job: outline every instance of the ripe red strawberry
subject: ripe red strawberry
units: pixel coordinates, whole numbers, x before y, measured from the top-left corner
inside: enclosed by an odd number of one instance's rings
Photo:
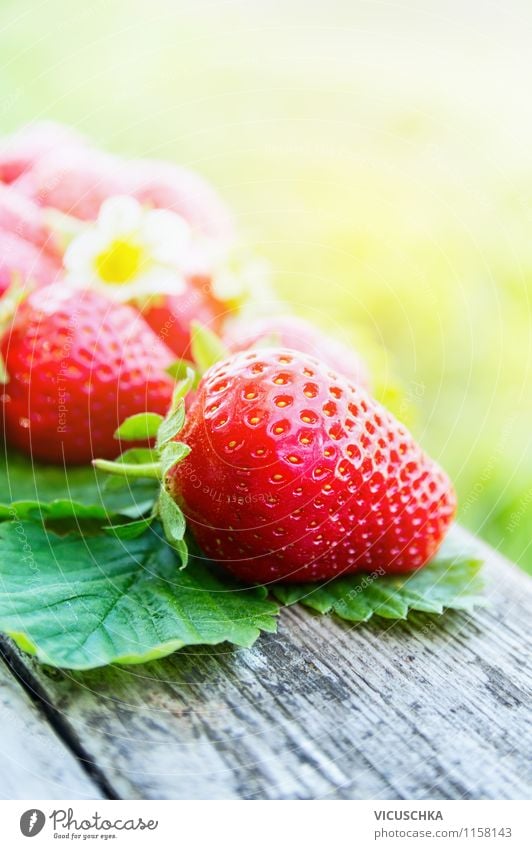
[[[61,269],[59,261],[46,252],[12,232],[0,231],[0,296],[14,282],[45,284],[53,283],[60,273]]]
[[[209,277],[197,275],[186,278],[186,290],[178,296],[166,295],[151,298],[141,308],[142,315],[151,328],[159,337],[175,354],[177,358],[191,359],[191,322],[195,320],[216,333],[220,332],[227,309],[222,303],[215,298],[210,287]]]
[[[145,411],[165,413],[171,401],[173,382],[164,370],[175,358],[132,307],[113,303],[97,292],[72,290],[59,283],[34,291],[19,307],[10,330],[3,338],[1,348],[9,379],[3,392],[4,428],[7,444],[30,454],[35,459],[50,462],[76,464],[88,462],[95,456],[114,458],[121,448],[112,435],[122,421],[133,414]]]
[[[424,453],[404,427],[362,389],[332,371],[321,361],[292,350],[276,348],[238,354],[206,372],[180,438],[192,449],[187,459],[171,468],[167,483],[171,495],[181,506],[204,553],[247,582],[323,580],[340,574],[383,567],[388,572],[401,572],[423,566],[439,547],[455,513],[455,494],[445,473]]]
[[[245,350],[263,341],[271,340],[272,347],[278,345],[300,351],[323,360],[332,369],[347,376],[353,382],[367,389],[370,383],[367,367],[361,357],[352,349],[339,340],[327,335],[304,319],[289,315],[279,315],[236,324],[227,336],[226,341],[232,351]]]

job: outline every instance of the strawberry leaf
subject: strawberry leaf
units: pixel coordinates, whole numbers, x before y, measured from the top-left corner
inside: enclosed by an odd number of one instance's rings
[[[123,664],[139,663],[165,656],[186,645],[206,644],[213,645],[227,641],[239,646],[250,647],[262,631],[275,632],[278,607],[265,599],[263,589],[245,589],[197,561],[184,572],[178,571],[175,552],[158,534],[159,526],[135,540],[119,540],[102,534],[83,538],[74,534],[59,536],[32,522],[7,522],[0,526],[0,630],[14,639],[21,648],[49,665],[73,669],[88,669],[112,663]]]
[[[148,529],[156,517],[152,514],[150,516],[119,524],[102,526],[102,530],[120,539],[135,539],[148,530]]]
[[[112,521],[118,514],[135,518],[148,511],[158,493],[158,482],[154,480],[127,480],[120,490],[110,487],[111,476],[101,474],[91,467],[65,467],[35,463],[20,454],[0,452],[0,491],[2,499],[0,506],[0,519],[25,518],[59,519],[66,518],[94,519]],[[16,509],[15,516],[10,510]],[[130,449],[137,452],[142,449]]]
[[[161,449],[160,456],[161,469],[163,479],[171,468],[187,456],[190,452],[189,446],[183,443],[177,442],[169,442]]]
[[[178,382],[173,392],[171,410],[177,409],[181,402],[197,382],[197,375],[195,371],[189,367],[187,367],[185,376]]]
[[[168,493],[162,486],[158,502],[158,514],[163,526],[165,536],[167,540],[176,550],[179,554],[181,561],[181,569],[186,567],[188,560],[188,549],[184,540],[186,529],[186,521],[184,515],[179,507]]]
[[[485,603],[482,593],[483,583],[479,575],[482,562],[473,551],[467,551],[459,544],[451,533],[435,558],[421,570],[404,575],[388,576],[379,574],[378,570],[369,574],[361,573],[336,579],[320,584],[305,583],[299,584],[275,584],[272,593],[283,604],[290,605],[298,602],[321,613],[332,613],[351,622],[363,622],[375,615],[387,619],[406,619],[410,611],[440,614],[446,609],[468,610]]]
[[[181,400],[176,408],[170,412],[162,422],[158,430],[156,448],[160,449],[174,438],[181,430],[185,421],[185,411],[184,402]]]
[[[189,376],[189,372],[192,376],[192,382],[194,386],[198,381],[198,377],[196,373],[194,363],[185,359],[178,359],[172,363],[166,368],[166,372],[177,381],[183,380]]]
[[[124,420],[114,434],[115,438],[127,441],[144,441],[156,437],[160,425],[163,419],[161,415],[151,412],[144,412],[133,415]]]
[[[29,520],[45,522],[50,522],[73,519],[80,522],[92,520],[109,521],[109,514],[105,507],[97,504],[89,505],[67,499],[56,499],[49,502],[43,502],[32,500],[15,501],[10,504],[0,504],[0,521],[13,520]],[[150,506],[147,501],[144,506]]]

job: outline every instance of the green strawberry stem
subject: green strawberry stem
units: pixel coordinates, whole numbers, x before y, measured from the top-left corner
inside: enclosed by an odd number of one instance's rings
[[[135,478],[149,478],[162,480],[162,470],[161,463],[158,461],[151,463],[133,464],[135,463],[124,463],[102,459],[97,459],[93,461],[93,466],[103,472]]]

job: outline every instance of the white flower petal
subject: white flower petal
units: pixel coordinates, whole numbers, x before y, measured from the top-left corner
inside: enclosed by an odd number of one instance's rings
[[[97,227],[99,231],[107,236],[110,241],[121,236],[126,236],[138,230],[141,226],[144,212],[142,206],[134,197],[118,195],[108,198],[101,204],[97,222]]]
[[[136,282],[144,295],[158,294],[180,295],[186,290],[186,282],[184,276],[175,270],[157,266],[153,266],[151,270],[140,277]]]
[[[156,262],[182,267],[191,242],[191,230],[187,222],[179,215],[168,210],[149,210],[145,215],[141,230],[141,239],[146,242],[150,254]]]
[[[128,302],[146,298],[155,295],[178,295],[184,293],[186,286],[185,279],[173,270],[154,266],[150,271],[140,275],[130,282],[116,286],[111,286],[99,280],[95,287],[111,299],[118,302]]]
[[[164,210],[145,210],[135,199],[125,196],[116,196],[105,201],[101,208],[97,223],[87,223],[83,232],[73,240],[66,252],[64,260],[69,280],[83,281],[115,300],[123,302],[158,295],[179,295],[186,290],[185,271],[187,267],[187,258],[191,249],[191,229],[184,219],[175,213]],[[114,282],[100,276],[103,271],[98,262],[98,257],[113,249],[117,242],[126,242],[123,246],[117,245],[117,250],[127,251],[127,245],[141,250],[141,257],[138,265],[132,264],[130,278]]]
[[[73,239],[66,251],[64,255],[63,262],[67,272],[77,275],[82,274],[86,274],[91,277],[94,276],[94,263],[95,257],[105,249],[107,245],[107,241],[94,229],[90,229]]]

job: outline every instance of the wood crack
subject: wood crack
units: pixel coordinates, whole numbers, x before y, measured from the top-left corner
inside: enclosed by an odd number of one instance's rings
[[[118,800],[119,796],[103,773],[86,752],[79,739],[59,710],[51,704],[43,687],[32,674],[30,669],[23,663],[8,639],[0,635],[0,656],[2,660],[62,742],[73,755],[83,771],[98,788],[105,799]]]

